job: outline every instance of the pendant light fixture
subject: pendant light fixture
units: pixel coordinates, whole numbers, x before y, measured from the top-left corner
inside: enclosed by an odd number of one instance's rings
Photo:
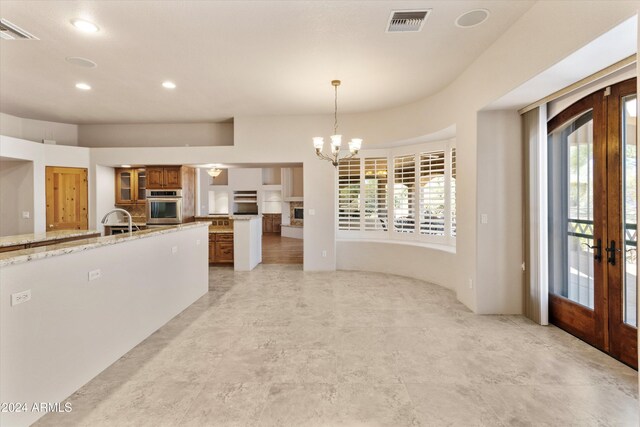
[[[331,83],[335,90],[334,109],[334,134],[330,137],[331,141],[330,146],[331,150],[331,154],[323,154],[324,141],[323,137],[314,137],[313,142],[318,158],[322,160],[326,160],[332,163],[336,167],[339,165],[340,161],[352,158],[357,155],[361,147],[363,139],[359,138],[354,138],[348,143],[350,153],[340,158],[340,151],[342,140],[342,135],[338,134],[338,120],[337,116],[338,108],[338,86],[340,86],[341,82],[340,80],[333,80]]]
[[[221,174],[222,170],[218,168],[212,168],[208,170],[207,171],[208,175],[214,178],[218,177]]]

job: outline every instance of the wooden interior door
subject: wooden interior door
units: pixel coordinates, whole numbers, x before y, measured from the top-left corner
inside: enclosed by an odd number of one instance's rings
[[[47,231],[78,229],[88,230],[88,192],[87,169],[83,168],[46,167],[46,209]]]
[[[611,87],[607,97],[608,123],[607,129],[608,151],[607,191],[608,195],[607,212],[607,254],[609,323],[609,351],[612,356],[638,369],[637,328],[637,194],[637,133],[636,129],[637,113],[636,79],[631,79]]]
[[[551,322],[636,369],[638,365],[637,340],[637,158],[636,116],[637,112],[636,79],[631,79],[585,97],[568,108],[549,121],[549,261],[549,313]]]

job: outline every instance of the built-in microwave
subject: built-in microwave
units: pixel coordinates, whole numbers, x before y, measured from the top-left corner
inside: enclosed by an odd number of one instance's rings
[[[159,225],[178,224],[182,223],[182,190],[147,190],[147,207],[146,224]]]

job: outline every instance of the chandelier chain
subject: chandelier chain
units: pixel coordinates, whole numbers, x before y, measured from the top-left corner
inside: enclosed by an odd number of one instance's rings
[[[334,135],[337,135],[338,123],[337,117],[338,105],[338,86],[336,85],[334,86],[335,90],[334,107]]]

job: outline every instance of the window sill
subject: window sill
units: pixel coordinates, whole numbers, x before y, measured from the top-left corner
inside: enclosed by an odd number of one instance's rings
[[[426,248],[445,252],[455,254],[456,252],[456,247],[448,245],[442,244],[422,242],[416,241],[412,241],[389,239],[380,239],[358,238],[337,238],[336,240],[337,242],[362,243],[375,243],[392,244],[403,245]]]

